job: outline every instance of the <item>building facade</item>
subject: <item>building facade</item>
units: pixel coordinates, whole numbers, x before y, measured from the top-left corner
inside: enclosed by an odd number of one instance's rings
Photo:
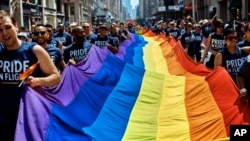
[[[175,19],[183,19],[188,15],[192,16],[195,21],[199,21],[201,19],[208,19],[212,18],[216,13],[217,17],[218,18],[222,19],[225,21],[240,20],[238,21],[245,20],[249,20],[250,19],[249,15],[250,11],[250,0],[140,0],[139,3],[138,16],[142,18],[145,18],[146,21],[154,20],[156,21],[160,20]]]

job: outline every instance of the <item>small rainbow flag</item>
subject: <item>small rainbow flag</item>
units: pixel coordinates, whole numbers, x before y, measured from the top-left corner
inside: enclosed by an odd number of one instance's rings
[[[29,76],[31,75],[39,63],[40,62],[36,62],[36,63],[32,65],[25,71],[19,75],[20,80],[21,80],[23,81],[19,84],[19,88],[28,77]]]

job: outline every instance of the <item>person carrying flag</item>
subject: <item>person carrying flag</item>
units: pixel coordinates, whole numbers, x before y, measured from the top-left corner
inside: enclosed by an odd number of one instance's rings
[[[19,103],[24,89],[24,85],[19,85],[21,82],[20,74],[21,74],[30,68],[33,64],[39,63],[38,67],[34,70],[32,74],[27,74],[26,78],[24,79],[26,84],[32,87],[42,86],[47,87],[54,86],[60,83],[60,75],[48,54],[41,46],[33,43],[21,41],[17,36],[18,29],[16,20],[5,11],[0,9],[0,134],[1,140],[8,141],[13,141],[14,139],[17,117],[18,117]],[[45,74],[47,76],[41,76]]]

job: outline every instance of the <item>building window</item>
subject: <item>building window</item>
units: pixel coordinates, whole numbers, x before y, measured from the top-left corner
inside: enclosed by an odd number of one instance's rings
[[[70,5],[70,15],[75,15],[75,9],[74,11],[75,7],[74,9],[74,3],[73,3],[71,4]]]

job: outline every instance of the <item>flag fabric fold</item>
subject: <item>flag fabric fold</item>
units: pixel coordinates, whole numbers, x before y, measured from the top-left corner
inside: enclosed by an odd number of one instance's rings
[[[195,63],[184,51],[180,43],[176,41],[172,38],[168,39],[163,35],[155,35],[151,30],[136,32],[143,35],[131,34],[131,39],[123,41],[119,48],[119,53],[114,55],[106,48],[102,49],[92,46],[87,58],[75,66],[68,65],[62,75],[62,81],[58,86],[51,88],[42,88],[32,89],[27,86],[21,101],[15,140],[32,141],[80,140],[120,141],[135,140],[185,140],[189,141],[212,140],[228,140],[229,134],[230,124],[250,124],[250,111],[249,107],[238,100],[239,90],[223,67],[218,67],[213,70],[206,68],[203,64]]]

